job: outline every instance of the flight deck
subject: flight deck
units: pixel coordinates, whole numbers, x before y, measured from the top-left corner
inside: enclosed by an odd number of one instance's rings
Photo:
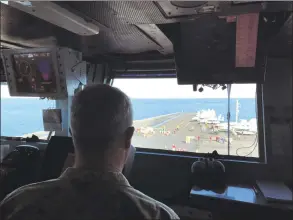
[[[156,149],[161,149],[177,151],[183,151],[201,153],[207,153],[216,150],[219,154],[228,155],[228,131],[219,131],[217,124],[211,123],[211,124],[199,122],[193,119],[197,116],[197,113],[187,113],[181,112],[179,113],[165,115],[147,119],[134,121],[134,126],[136,129],[132,142],[134,146],[138,147]],[[242,134],[239,132],[230,132],[230,155],[253,157],[258,157],[258,142],[257,133],[253,134]]]
[[[162,115],[140,120],[135,120],[133,124],[135,128],[135,132],[132,141],[133,146],[142,148],[157,149],[202,153],[212,153],[215,149],[219,154],[228,155],[228,136],[227,125],[225,129],[219,129],[220,125],[228,123],[215,123],[213,120],[211,123],[194,120],[198,115],[198,113],[177,112],[172,114]],[[233,123],[235,127],[235,123],[231,122],[230,137],[230,155],[250,157],[259,157],[257,132],[253,133],[247,133],[235,132],[233,128]],[[43,139],[47,139],[48,132],[41,131],[33,133]],[[22,136],[25,137],[31,136],[33,134],[27,134]]]

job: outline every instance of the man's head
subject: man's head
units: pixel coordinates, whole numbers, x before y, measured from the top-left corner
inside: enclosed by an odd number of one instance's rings
[[[77,93],[73,98],[71,110],[71,130],[76,152],[76,166],[95,166],[95,162],[101,165],[111,166],[115,169],[122,170],[127,157],[129,148],[131,144],[131,140],[134,130],[132,126],[132,107],[129,98],[120,90],[107,85],[99,84],[88,86],[85,89]]]

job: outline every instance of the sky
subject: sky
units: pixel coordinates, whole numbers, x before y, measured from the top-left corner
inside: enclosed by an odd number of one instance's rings
[[[216,90],[209,88],[204,87],[204,91],[200,93],[201,92],[194,92],[191,85],[177,85],[177,79],[171,78],[173,79],[115,79],[113,85],[115,87],[119,88],[124,92],[131,98],[149,98],[153,99],[160,98],[214,98],[227,98],[227,90],[223,90],[220,88]],[[255,98],[256,90],[256,84],[233,84],[231,91],[231,98]]]
[[[113,85],[115,87],[119,88],[124,92],[131,98],[138,98],[151,99],[166,98],[164,99],[177,98],[227,98],[227,90],[223,90],[220,88],[216,90],[209,88],[204,87],[204,91],[200,93],[201,92],[194,92],[191,85],[178,85],[176,79],[115,79]],[[233,84],[231,91],[231,98],[255,98],[256,90],[256,84]],[[9,97],[8,85],[1,85],[1,98],[20,98],[18,97]]]

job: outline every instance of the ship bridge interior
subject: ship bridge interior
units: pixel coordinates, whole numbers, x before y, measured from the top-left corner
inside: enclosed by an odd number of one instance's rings
[[[124,171],[131,185],[148,195],[171,206],[182,219],[259,219],[259,213],[265,218],[292,219],[293,207],[291,202],[269,203],[256,182],[265,181],[290,193],[292,201],[292,27],[293,5],[291,1],[109,1],[1,1],[1,60],[0,65],[1,87],[1,111],[0,200],[16,188],[34,182],[57,178],[65,167],[72,166],[74,154],[70,130],[70,108],[73,95],[87,85],[104,83],[119,88],[129,96],[133,104],[135,133],[132,142],[133,147]],[[220,193],[209,190],[194,190],[194,172],[190,172],[192,166],[200,157],[212,157],[225,166],[225,189]],[[50,57],[57,83],[52,90],[35,92],[18,89],[25,75],[29,75],[33,65],[38,65],[30,56]],[[14,162],[19,155],[25,155],[29,158]],[[51,114],[58,115],[53,121],[44,117]]]

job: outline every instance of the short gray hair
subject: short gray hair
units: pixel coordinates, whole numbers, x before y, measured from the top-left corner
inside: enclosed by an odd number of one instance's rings
[[[71,130],[74,143],[79,149],[82,148],[92,147],[89,145],[95,145],[99,143],[103,145],[107,145],[111,141],[118,135],[123,134],[127,128],[132,126],[132,108],[130,100],[121,90],[104,84],[94,84],[86,87],[75,95],[72,101],[71,112]],[[80,150],[86,150],[85,148]]]

